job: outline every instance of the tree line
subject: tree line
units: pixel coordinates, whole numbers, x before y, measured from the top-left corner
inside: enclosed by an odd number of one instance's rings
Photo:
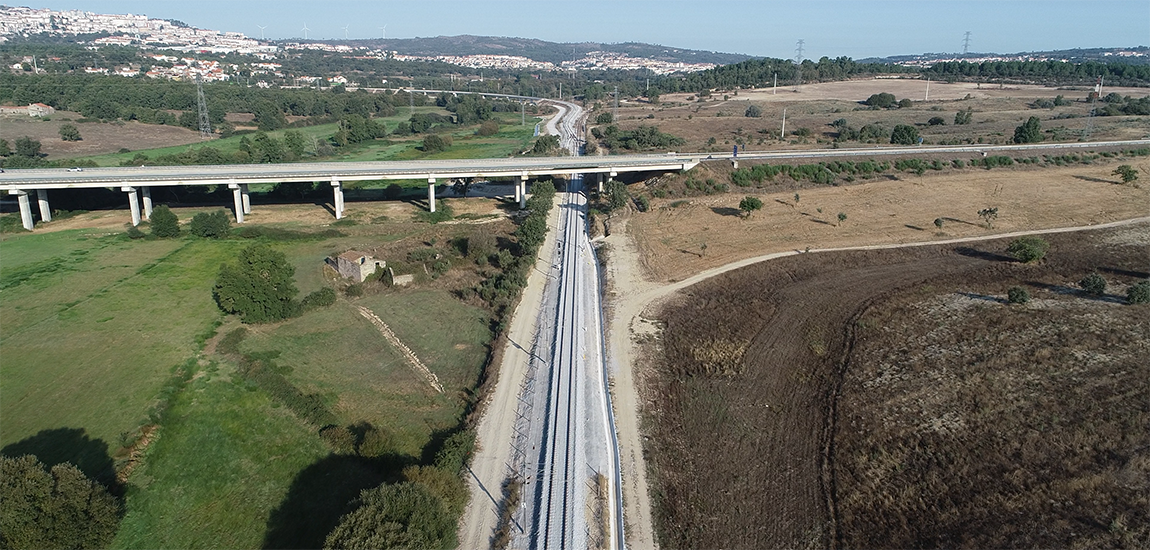
[[[1106,82],[1116,85],[1147,86],[1150,82],[1150,65],[1134,65],[1123,63],[1104,63],[1091,61],[1079,63],[1048,60],[1050,61],[990,61],[978,63],[962,61],[946,62],[937,63],[922,71],[923,75],[937,79],[1001,79],[1006,78],[1032,80],[1043,82],[1069,84],[1093,84],[1098,77],[1104,77]]]

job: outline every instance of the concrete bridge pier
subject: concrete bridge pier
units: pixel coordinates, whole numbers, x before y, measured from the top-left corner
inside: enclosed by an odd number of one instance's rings
[[[526,208],[527,182],[528,176],[524,174],[520,176],[520,180],[517,185],[517,196],[520,209]]]
[[[242,198],[242,202],[243,210],[244,214],[251,214],[252,211],[251,206],[249,190],[249,184],[241,184],[240,186]]]
[[[127,186],[122,186],[121,191],[127,193],[132,219],[132,225],[137,226],[141,223],[141,216],[140,207],[135,187]]]
[[[236,222],[241,224],[244,223],[244,213],[242,191],[239,184],[231,183],[227,186],[232,190],[233,196],[234,213],[236,218]]]
[[[48,222],[52,220],[50,206],[48,200],[48,189],[37,189],[38,205],[40,213],[41,221]]]
[[[144,219],[150,220],[153,210],[153,202],[150,193],[150,187],[146,186],[141,186],[140,190],[143,204],[143,215]]]
[[[344,208],[344,196],[341,183],[337,178],[333,177],[331,181],[331,185],[333,189],[333,204],[336,220],[342,219]]]
[[[436,179],[432,177],[428,177],[428,198],[429,212],[433,213],[436,212],[436,202],[435,191]]]
[[[22,190],[9,190],[9,195],[13,195],[17,196],[18,200],[22,223],[23,227],[30,231],[34,228],[33,219],[30,202],[26,191]]]

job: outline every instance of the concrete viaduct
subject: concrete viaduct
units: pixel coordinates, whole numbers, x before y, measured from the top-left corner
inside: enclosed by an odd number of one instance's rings
[[[514,195],[521,206],[525,205],[528,179],[551,175],[585,174],[596,178],[601,191],[603,178],[629,172],[659,172],[689,170],[702,161],[713,160],[731,162],[737,169],[739,160],[819,159],[900,155],[962,154],[973,155],[997,153],[1093,149],[1124,147],[1144,148],[1150,146],[1150,140],[986,146],[892,147],[856,149],[833,149],[713,154],[699,153],[676,153],[637,155],[585,156],[330,163],[94,168],[84,169],[22,169],[0,173],[0,190],[18,198],[23,226],[31,231],[34,221],[30,196],[35,193],[41,220],[51,221],[48,191],[56,189],[96,188],[117,188],[126,193],[134,225],[150,216],[152,207],[150,189],[157,186],[226,185],[233,191],[235,219],[242,224],[244,215],[252,212],[247,188],[252,184],[291,182],[330,182],[333,190],[333,205],[336,218],[342,218],[344,207],[343,182],[370,180],[425,180],[428,184],[428,207],[435,212],[435,186],[437,182],[454,179],[509,177],[518,179]]]
[[[41,221],[51,221],[48,191],[60,189],[97,188],[117,188],[126,194],[134,226],[151,216],[152,209],[151,188],[160,186],[227,185],[233,194],[236,222],[243,223],[245,214],[252,213],[248,189],[251,184],[295,182],[329,182],[333,190],[333,208],[337,219],[342,218],[344,209],[343,183],[352,181],[377,180],[422,180],[428,183],[428,206],[433,213],[436,208],[435,185],[440,181],[474,178],[516,178],[515,197],[522,208],[526,204],[528,180],[549,175],[589,174],[597,178],[601,189],[603,176],[612,177],[624,172],[669,171],[689,170],[699,162],[699,155],[666,154],[598,157],[544,157],[418,161],[188,166],[66,169],[39,169],[11,170],[0,174],[0,190],[17,197],[23,226],[30,230],[35,226],[31,198],[35,193]]]

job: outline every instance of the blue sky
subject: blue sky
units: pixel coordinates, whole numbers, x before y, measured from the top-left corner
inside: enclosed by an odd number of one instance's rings
[[[311,38],[343,38],[345,24],[350,38],[378,38],[385,24],[388,39],[464,34],[536,38],[558,42],[645,42],[677,47],[786,58],[794,57],[797,40],[805,40],[804,58],[848,56],[855,58],[934,52],[960,52],[965,31],[971,31],[971,51],[1004,53],[1083,47],[1122,47],[1150,45],[1150,0],[791,0],[613,0],[311,0],[52,0],[8,0],[7,4],[110,13],[142,13],[152,17],[178,19],[198,27],[241,32],[258,38],[263,24],[267,38],[302,37],[305,23]]]

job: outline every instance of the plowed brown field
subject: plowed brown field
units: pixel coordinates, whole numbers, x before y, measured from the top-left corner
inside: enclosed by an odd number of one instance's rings
[[[1097,268],[1118,291],[1150,272],[1150,228],[1143,224],[1124,228],[1047,236],[1052,245],[1047,261],[1025,266],[1002,256],[1008,240],[875,251],[803,254],[752,265],[689,287],[664,305],[658,317],[666,325],[662,335],[643,343],[647,375],[641,387],[657,528],[664,548],[760,548],[974,546],[1065,546],[1079,540],[1089,547],[1146,545],[1150,431],[1147,306],[1127,306],[1118,297],[1088,298],[1073,289],[1081,277]],[[1028,306],[1006,306],[1003,296],[1010,285],[1025,285],[1036,299]]]

